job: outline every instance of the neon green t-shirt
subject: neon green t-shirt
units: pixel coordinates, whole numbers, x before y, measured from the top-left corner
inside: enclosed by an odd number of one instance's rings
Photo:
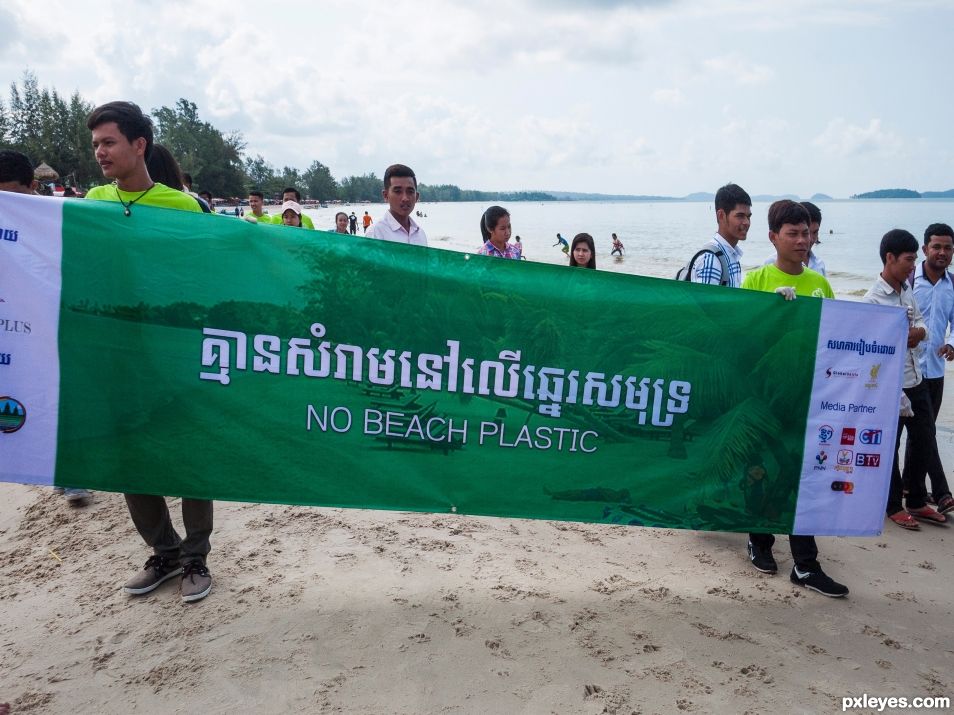
[[[300,217],[301,219],[301,227],[309,229],[314,230],[314,225],[312,219],[308,216],[306,214],[302,213]],[[272,218],[272,222],[277,225],[283,225],[283,219],[281,214],[277,214]]]
[[[774,292],[776,288],[786,286],[793,287],[797,296],[809,296],[834,299],[835,296],[827,279],[817,272],[807,268],[799,275],[793,275],[783,272],[773,264],[769,264],[747,273],[741,287],[747,289],[768,292]]]
[[[86,195],[86,199],[118,202],[122,201],[129,205],[133,200],[132,211],[136,205],[147,205],[187,211],[201,212],[202,210],[197,200],[189,195],[160,183],[156,182],[152,188],[145,194],[141,191],[129,192],[119,190],[115,184],[95,187],[89,190]]]

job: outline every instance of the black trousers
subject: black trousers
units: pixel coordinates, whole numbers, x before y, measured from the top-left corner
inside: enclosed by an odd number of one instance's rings
[[[906,506],[910,509],[916,509],[924,506],[926,494],[925,480],[931,460],[937,453],[935,433],[934,413],[927,385],[923,379],[919,384],[903,390],[911,402],[913,416],[899,418],[886,512],[890,515],[902,509],[903,490],[907,491]],[[907,438],[903,477],[899,467],[898,450],[902,428],[907,429]]]
[[[182,540],[173,526],[165,498],[161,496],[149,495],[125,494],[127,506],[133,522],[146,544],[153,548],[155,554],[163,556],[173,561],[199,561],[204,564],[210,549],[210,537],[213,525],[213,501],[182,498],[181,502],[183,521],[186,531],[186,538]]]
[[[941,462],[936,442],[936,427],[935,434],[934,448],[929,456],[927,472],[931,482],[931,492],[936,500],[943,496],[951,493],[943,466]],[[944,378],[924,378],[923,383],[926,387],[931,401],[932,411],[935,423],[940,409],[943,396]],[[912,449],[910,435],[906,443],[906,453]],[[907,458],[905,463],[907,468]]]
[[[793,561],[800,571],[816,571],[821,568],[817,560],[818,552],[815,536],[806,535],[790,535],[789,540]],[[749,537],[754,546],[761,549],[771,549],[775,542],[775,535],[765,533],[750,533]]]

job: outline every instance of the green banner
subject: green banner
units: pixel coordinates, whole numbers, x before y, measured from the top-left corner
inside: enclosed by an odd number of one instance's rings
[[[100,489],[240,500],[632,523],[701,529],[791,530],[813,365],[794,356],[814,356],[820,301],[800,301],[783,315],[776,296],[404,246],[345,236],[143,208],[127,219],[114,205],[66,205],[63,228],[61,351],[72,358],[63,362],[57,482]],[[219,368],[201,364],[205,329],[242,333],[245,345],[230,337],[228,384],[199,377]],[[464,389],[466,362],[472,390]],[[253,370],[256,356],[268,370]]]

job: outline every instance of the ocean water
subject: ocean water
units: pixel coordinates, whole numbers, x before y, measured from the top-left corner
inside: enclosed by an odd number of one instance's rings
[[[514,235],[520,235],[527,260],[566,265],[566,256],[554,245],[558,231],[569,241],[577,232],[591,233],[597,246],[597,269],[626,273],[671,278],[716,231],[714,207],[710,202],[519,202],[504,205],[510,211]],[[840,298],[856,298],[866,291],[882,268],[877,248],[884,233],[893,228],[905,228],[922,243],[924,229],[933,222],[954,223],[954,200],[919,200],[841,200],[816,202],[822,212],[821,243],[815,251],[824,260],[833,289]],[[479,228],[481,217],[490,202],[440,203],[419,202],[417,209],[427,215],[416,219],[427,232],[430,247],[473,253],[482,245]],[[768,238],[767,213],[769,202],[754,203],[752,225],[743,246],[743,269],[756,268],[775,253]],[[333,230],[333,216],[338,210],[353,211],[360,217],[367,209],[376,222],[386,209],[384,203],[306,210],[318,228]],[[611,255],[611,234],[615,231],[627,249],[623,259]]]

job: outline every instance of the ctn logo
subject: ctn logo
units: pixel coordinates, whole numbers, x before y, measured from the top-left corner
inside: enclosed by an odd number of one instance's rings
[[[11,397],[7,396],[0,396],[0,433],[9,434],[17,431],[22,427],[26,420],[26,410],[23,404]]]
[[[876,468],[880,466],[880,454],[872,453],[858,453],[855,458],[855,466],[864,467],[871,467]]]
[[[868,445],[880,445],[882,440],[882,430],[870,429],[866,429],[861,432],[859,436],[859,442]]]
[[[834,435],[834,428],[831,426],[826,424],[819,427],[818,438],[820,444],[828,444]]]
[[[854,428],[843,428],[840,441],[842,445],[852,445],[855,443],[856,429]]]

